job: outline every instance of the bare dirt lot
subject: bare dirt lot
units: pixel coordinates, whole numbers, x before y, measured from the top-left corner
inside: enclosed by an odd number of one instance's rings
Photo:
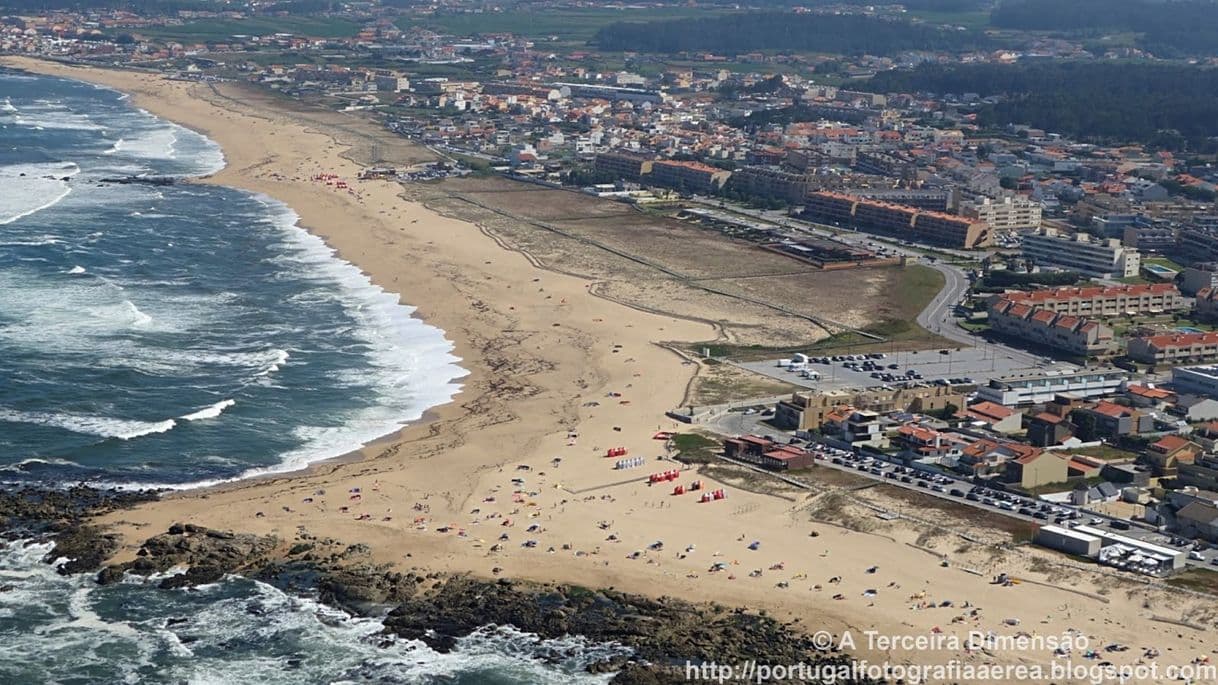
[[[899,267],[826,272],[714,231],[669,218],[645,213],[621,203],[499,178],[466,178],[406,186],[405,193],[437,210],[476,222],[510,246],[525,251],[544,266],[593,279],[595,292],[635,307],[715,323],[721,333],[719,342],[737,346],[780,347],[811,344],[852,327],[867,328],[891,317],[890,293],[898,289],[906,274]]]

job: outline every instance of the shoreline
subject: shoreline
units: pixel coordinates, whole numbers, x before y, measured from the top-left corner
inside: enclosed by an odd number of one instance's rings
[[[407,292],[418,304],[413,315],[444,330],[469,373],[456,396],[403,429],[353,453],[298,470],[176,495],[98,518],[99,524],[123,536],[115,561],[131,561],[140,542],[179,521],[276,537],[287,547],[301,532],[370,547],[372,560],[402,570],[423,567],[436,572],[490,577],[494,566],[505,576],[744,605],[807,621],[808,627],[926,633],[930,628],[1011,631],[1005,619],[1020,618],[1032,631],[1086,630],[1098,640],[1142,645],[1148,634],[1180,656],[1203,649],[1192,635],[1173,638],[1171,626],[1134,627],[1145,615],[1139,599],[1166,609],[1162,595],[1117,585],[1112,603],[1091,602],[1066,590],[1077,581],[1034,568],[1026,552],[996,555],[944,538],[932,554],[912,546],[919,531],[901,527],[856,530],[813,522],[821,507],[846,508],[825,494],[779,497],[727,483],[732,501],[705,506],[666,494],[606,468],[604,449],[620,444],[649,459],[661,450],[650,433],[673,426],[662,413],[680,401],[692,371],[658,341],[714,338],[714,327],[633,310],[597,296],[585,280],[542,269],[474,224],[448,219],[401,197],[401,188],[384,181],[358,182],[359,199],[331,192],[299,178],[306,166],[356,170],[340,133],[320,131],[285,112],[233,100],[227,108],[208,100],[206,84],[166,80],[158,76],[30,63],[69,78],[103,80],[155,115],[204,133],[225,149],[226,168],[206,181],[261,192],[296,210],[301,227],[320,238],[387,292]],[[994,587],[985,576],[1008,571],[1064,587]],[[988,610],[957,625],[961,601]],[[882,650],[894,660],[926,658],[915,650]],[[1021,656],[957,654],[965,660],[1017,659]],[[728,565],[730,575],[706,571],[715,557]],[[511,531],[501,550],[487,550],[497,535]],[[663,553],[646,549],[660,539],[672,547]],[[953,557],[953,567],[939,566],[934,554]],[[323,489],[328,501],[300,504]],[[535,548],[519,548],[531,533],[540,540]],[[952,600],[952,607],[926,606],[929,600]],[[359,503],[341,497],[359,487]],[[744,549],[752,538],[763,542],[759,550]]]

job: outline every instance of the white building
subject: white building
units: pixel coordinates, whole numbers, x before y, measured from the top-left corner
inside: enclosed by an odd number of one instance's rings
[[[1059,374],[1039,374],[1012,376],[991,379],[988,384],[977,388],[977,398],[1006,406],[1018,406],[1052,401],[1056,395],[1066,393],[1076,397],[1083,398],[1112,394],[1118,392],[1124,382],[1128,380],[1129,374],[1119,368],[1070,370]]]
[[[1051,229],[1044,229],[1022,237],[1022,256],[1040,266],[1047,266],[1070,270],[1084,275],[1101,278],[1118,278],[1136,276],[1140,270],[1140,255],[1136,249],[1124,247],[1118,239],[1096,239],[1087,234],[1062,235]]]
[[[1201,394],[1210,397],[1218,397],[1218,366],[1212,365],[1205,366],[1177,367],[1172,368],[1172,383],[1177,392]]]
[[[969,218],[987,223],[993,231],[1006,232],[1027,229],[1039,229],[1043,212],[1040,204],[1021,197],[1007,197],[996,201],[986,197],[982,202],[965,204],[959,213]]]

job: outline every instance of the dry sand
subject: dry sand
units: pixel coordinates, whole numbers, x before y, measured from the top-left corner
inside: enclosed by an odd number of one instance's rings
[[[676,426],[662,414],[679,401],[695,369],[657,342],[713,338],[711,326],[636,311],[592,295],[585,280],[540,269],[473,225],[444,218],[401,198],[396,183],[355,180],[358,169],[331,135],[300,124],[289,112],[220,97],[207,85],[133,73],[74,68],[11,58],[4,64],[96,82],[130,92],[138,106],[209,135],[223,146],[229,166],[206,181],[262,192],[290,205],[310,229],[449,335],[470,374],[459,397],[420,422],[346,460],[318,465],[306,472],[176,495],[102,520],[124,537],[120,558],[130,558],[141,541],[177,521],[278,536],[290,545],[302,531],[346,545],[365,543],[374,559],[401,567],[530,578],[716,601],[800,618],[810,629],[854,630],[858,652],[923,663],[1054,660],[1048,649],[990,654],[911,649],[868,650],[862,629],[889,635],[929,635],[934,628],[963,637],[971,630],[1056,636],[1077,628],[1097,648],[1116,641],[1132,649],[1103,657],[1118,663],[1134,662],[1152,645],[1162,651],[1161,663],[1185,663],[1214,649],[1206,633],[1150,618],[1205,620],[1212,630],[1211,601],[1045,563],[1044,553],[995,549],[910,521],[880,522],[847,492],[758,491],[760,477],[733,478],[724,501],[699,504],[695,495],[671,496],[671,485],[648,487],[644,474],[676,467],[652,433]],[[646,467],[614,472],[605,450],[619,446],[648,459]],[[1047,583],[1000,587],[989,582],[1001,570]],[[352,183],[351,193],[309,180],[316,173],[334,173]],[[907,512],[962,529],[967,522],[936,512]],[[866,533],[810,519],[814,514],[866,529]],[[935,546],[935,554],[911,546],[917,541]],[[726,562],[727,571],[708,572],[714,562]],[[699,476],[686,472],[679,481],[687,485]],[[702,475],[708,489],[721,486]]]

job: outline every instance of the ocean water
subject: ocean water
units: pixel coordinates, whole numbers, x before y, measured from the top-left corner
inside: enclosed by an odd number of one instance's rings
[[[225,187],[186,183],[165,186],[104,183],[101,179],[134,176],[199,177],[223,168],[223,155],[213,141],[135,108],[118,92],[67,80],[0,71],[0,482],[4,488],[30,483],[185,488],[289,469],[350,451],[451,399],[464,373],[442,331],[425,324],[298,225],[290,209],[268,198]],[[0,682],[67,683],[168,682],[210,683],[413,682],[510,683],[598,681],[581,673],[579,660],[550,664],[537,659],[557,648],[523,634],[492,630],[466,639],[454,654],[440,655],[420,644],[386,640],[379,621],[353,617],[239,577],[197,589],[165,591],[139,579],[103,589],[86,577],[64,577],[36,561],[50,550],[17,542],[0,553]],[[587,646],[589,656],[611,647]]]
[[[140,175],[189,177],[209,174],[224,166],[220,148],[204,137],[135,109],[119,93],[71,81],[10,75],[0,76],[0,469],[0,478],[11,480],[74,481],[186,487],[262,472],[291,469],[324,457],[338,456],[397,428],[453,396],[463,372],[442,332],[411,317],[411,312],[299,227],[291,210],[271,199],[227,188],[193,184],[167,186],[105,184],[100,179]]]

